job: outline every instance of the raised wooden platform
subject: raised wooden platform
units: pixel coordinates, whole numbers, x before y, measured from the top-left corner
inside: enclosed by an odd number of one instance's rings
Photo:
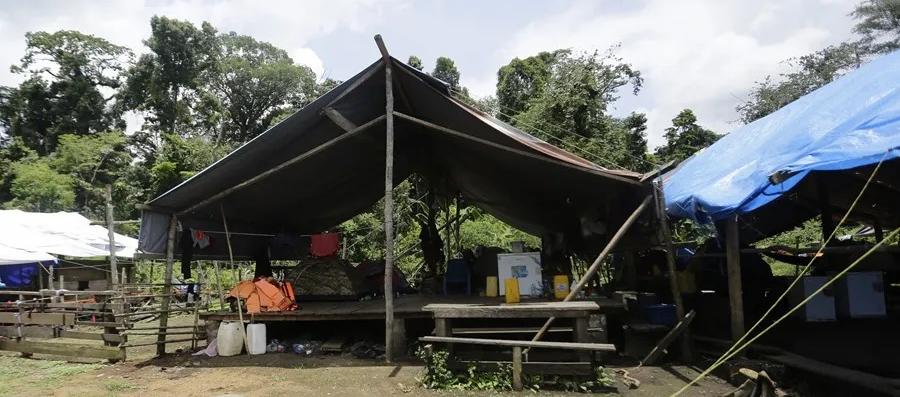
[[[252,315],[253,321],[328,321],[377,320],[385,318],[385,310],[383,298],[373,300],[357,301],[299,302],[300,309],[294,311],[262,313]],[[394,299],[394,314],[396,318],[432,318],[432,312],[424,310],[425,306],[431,304],[473,304],[496,305],[504,303],[502,296],[496,298],[473,296],[463,296],[457,295],[445,296],[404,295]],[[611,299],[594,299],[598,306],[598,312],[607,314],[624,310],[622,303]],[[211,321],[238,320],[238,313],[226,312],[208,312],[200,314],[201,319]],[[523,304],[543,301],[536,299],[522,299]],[[250,319],[245,315],[245,320]]]

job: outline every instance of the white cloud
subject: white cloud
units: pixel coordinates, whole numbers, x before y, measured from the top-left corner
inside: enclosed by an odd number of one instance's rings
[[[625,93],[617,105],[616,112],[627,113],[637,108],[647,109],[650,146],[661,144],[664,129],[682,108],[693,108],[703,125],[722,133],[732,130],[737,116],[733,108],[746,94],[755,81],[781,70],[785,59],[811,52],[849,37],[852,20],[847,15],[853,6],[854,0],[845,0],[838,3],[815,0],[713,1],[686,0],[680,1],[652,0],[638,3],[600,2],[577,2],[557,13],[545,17],[519,29],[504,47],[497,49],[492,55],[500,66],[513,57],[527,57],[543,50],[570,48],[586,50],[601,49],[621,43],[619,54],[643,73],[646,85],[637,98]],[[465,82],[479,95],[492,94],[495,78],[492,72],[474,76]]]
[[[206,20],[222,32],[233,31],[267,41],[281,48],[296,49],[292,54],[296,61],[306,64],[320,75],[324,69],[322,61],[313,49],[307,45],[310,41],[338,30],[359,31],[382,21],[388,8],[403,6],[403,0],[376,1],[372,0],[349,0],[273,1],[261,2],[252,0],[212,1],[175,0],[162,2],[116,1],[31,1],[26,5],[7,5],[0,10],[0,72],[0,84],[14,84],[22,78],[5,71],[8,66],[18,61],[25,49],[24,34],[29,31],[53,31],[65,29],[77,30],[102,37],[116,44],[127,46],[139,53],[145,51],[142,41],[150,35],[149,19],[155,14],[191,21],[198,24]]]
[[[297,49],[290,54],[295,63],[305,65],[311,68],[314,73],[320,78],[323,76],[325,69],[324,63],[314,50],[305,47]]]

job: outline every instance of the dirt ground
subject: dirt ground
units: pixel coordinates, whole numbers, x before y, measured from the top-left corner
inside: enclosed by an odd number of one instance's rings
[[[156,396],[167,395],[190,396],[252,396],[297,395],[323,396],[398,395],[410,396],[461,395],[479,396],[496,395],[533,395],[535,392],[473,392],[428,390],[419,386],[416,380],[422,369],[419,363],[412,361],[390,365],[374,360],[358,359],[348,355],[329,354],[302,356],[291,353],[272,353],[258,356],[210,357],[190,355],[190,342],[169,346],[169,351],[182,350],[161,359],[154,359],[154,346],[128,349],[128,361],[116,364],[80,363],[53,361],[53,357],[22,358],[10,353],[0,354],[0,396]],[[698,368],[676,366],[629,369],[629,374],[642,382],[638,389],[629,390],[616,374],[616,391],[610,391],[610,395],[635,396],[660,396],[669,395],[698,373]],[[718,378],[711,378],[703,381],[685,395],[696,396],[720,396],[734,388]],[[575,396],[584,394],[558,391],[540,391],[541,396]],[[178,319],[187,323],[189,319]]]

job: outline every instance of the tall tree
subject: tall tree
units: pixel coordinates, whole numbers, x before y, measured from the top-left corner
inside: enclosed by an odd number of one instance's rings
[[[11,72],[27,76],[26,80],[17,88],[4,87],[0,92],[0,125],[6,128],[8,135],[21,137],[27,145],[42,154],[50,154],[56,147],[58,136],[68,133],[82,135],[92,134],[112,128],[125,128],[120,109],[114,105],[113,96],[103,93],[118,89],[120,85],[119,75],[130,54],[129,50],[98,37],[74,31],[59,31],[54,33],[42,32],[31,32],[26,34],[26,51],[19,64],[11,67]]]
[[[858,68],[863,62],[865,55],[864,49],[855,43],[843,43],[839,45],[827,47],[819,51],[799,57],[787,60],[791,70],[776,77],[768,76],[761,82],[757,82],[751,90],[747,99],[736,107],[742,122],[748,123],[765,116],[773,112],[839,77],[848,71]]]
[[[422,71],[424,67],[422,61],[419,57],[413,55],[408,58],[407,64],[412,67],[420,71]]]
[[[75,200],[74,181],[67,175],[56,172],[44,158],[14,164],[12,170],[13,177],[11,183],[10,191],[13,199],[3,205],[7,208],[21,209],[26,211],[41,212],[67,211],[73,209]]]
[[[875,53],[886,53],[900,48],[900,0],[866,0],[859,4],[851,14],[858,21],[853,30],[863,36],[861,43],[868,51]]]
[[[685,160],[697,151],[710,145],[721,137],[715,133],[697,124],[697,118],[691,109],[683,109],[672,121],[672,126],[666,129],[664,136],[666,140],[665,145],[657,148],[656,155],[660,161],[665,162],[674,161],[677,163]]]
[[[453,91],[458,91],[460,88],[460,73],[453,60],[447,57],[438,57],[435,66],[431,74],[432,76],[441,80],[447,83]]]
[[[541,52],[537,55],[522,59],[516,58],[500,68],[497,74],[496,96],[500,111],[498,115],[501,120],[508,121],[513,117],[526,110],[529,101],[541,95],[542,91],[547,84],[552,74],[552,67],[559,59],[571,55],[571,50],[557,50],[552,52]]]
[[[625,168],[635,171],[644,172],[652,171],[652,163],[648,155],[648,144],[646,136],[647,124],[646,114],[633,112],[622,120],[622,125],[624,129],[622,136],[624,143],[625,156],[620,160]]]
[[[111,131],[89,136],[65,135],[60,137],[58,149],[53,155],[46,157],[54,171],[71,178],[75,194],[74,209],[84,214],[89,214],[99,219],[105,212],[105,185],[114,185],[114,198],[121,199],[129,194],[122,190],[126,185],[123,180],[132,166],[133,158],[127,147],[127,137],[120,131]],[[135,201],[124,203],[117,199],[119,203],[132,205],[119,205],[119,214],[130,215],[133,211]]]
[[[217,52],[216,31],[209,23],[204,22],[199,29],[190,22],[164,17],[154,16],[151,20],[151,37],[144,41],[150,52],[141,56],[135,65],[131,67],[127,73],[127,83],[122,93],[126,108],[147,112],[147,119],[150,128],[158,132],[162,131],[184,133],[179,127],[191,125],[194,107],[199,97],[198,91],[203,85],[202,77],[215,66],[218,56]]]
[[[315,95],[316,75],[309,67],[295,64],[285,51],[265,42],[261,42],[249,37],[232,32],[219,37],[221,58],[215,71],[210,79],[210,85],[220,100],[225,112],[227,121],[223,131],[224,138],[232,142],[244,142],[254,137],[269,127],[274,117],[289,106],[289,97],[300,96],[299,102],[310,100],[308,96]],[[311,92],[301,92],[304,86]]]

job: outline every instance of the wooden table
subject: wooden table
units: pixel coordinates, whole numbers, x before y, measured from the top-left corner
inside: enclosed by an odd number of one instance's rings
[[[552,317],[561,318],[573,318],[575,323],[574,330],[576,342],[588,342],[588,319],[591,313],[596,313],[599,309],[599,305],[592,301],[573,301],[569,302],[534,302],[511,304],[429,304],[423,307],[424,311],[431,312],[435,320],[436,336],[452,336],[452,320],[470,318],[548,318]]]
[[[423,307],[424,311],[432,313],[435,321],[435,334],[439,337],[453,337],[453,320],[460,319],[531,319],[535,318],[544,319],[552,317],[572,319],[574,323],[573,332],[573,341],[579,343],[588,343],[592,342],[588,332],[589,318],[591,314],[598,314],[600,307],[595,301],[573,301],[569,302],[526,302],[514,304],[429,304]],[[579,353],[579,359],[588,371],[592,371],[591,352],[584,351]],[[553,367],[547,365],[541,367]],[[571,364],[565,366],[571,368]]]

